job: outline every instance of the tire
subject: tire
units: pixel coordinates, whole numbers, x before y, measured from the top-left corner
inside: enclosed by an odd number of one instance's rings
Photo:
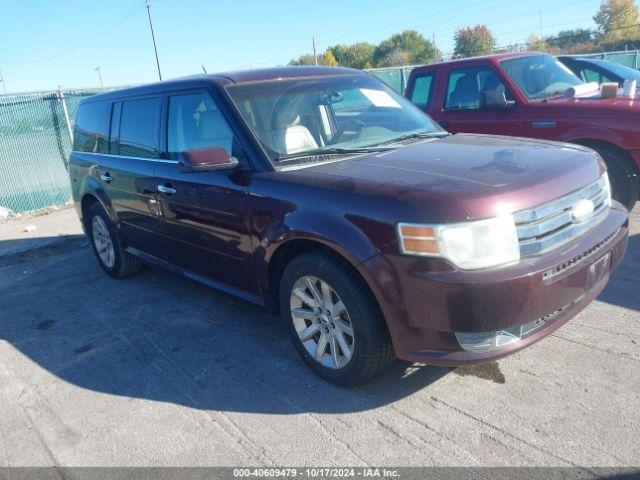
[[[294,258],[286,267],[281,278],[279,294],[280,309],[295,349],[309,367],[322,378],[339,386],[352,387],[363,383],[383,370],[394,358],[391,344],[385,321],[374,297],[358,273],[326,252],[303,254]],[[307,279],[313,284],[320,299],[322,313],[311,312],[311,304],[302,300],[305,295],[307,300],[314,300]],[[324,348],[321,360],[317,360],[319,345]],[[326,346],[321,339],[323,333],[327,341]],[[303,341],[312,331],[314,336]],[[329,287],[324,290],[322,282]],[[350,354],[345,354],[345,350],[351,350]],[[352,334],[347,333],[350,325]],[[296,314],[292,313],[292,309],[296,309]],[[342,311],[340,301],[344,307]]]
[[[120,238],[116,231],[112,221],[100,204],[95,203],[87,210],[86,223],[86,229],[95,255],[102,269],[110,276],[114,278],[124,278],[139,272],[142,268],[142,263],[138,258],[125,251]],[[107,239],[111,242],[112,250],[111,255],[105,254],[104,250],[106,244],[103,240]]]
[[[628,210],[632,210],[638,198],[639,190],[640,186],[637,173],[633,165],[622,155],[614,150],[602,148],[597,151],[601,156],[606,164],[610,180],[613,199],[623,204]]]

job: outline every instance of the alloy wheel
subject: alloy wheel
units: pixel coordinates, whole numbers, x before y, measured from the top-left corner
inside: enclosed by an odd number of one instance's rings
[[[99,215],[95,215],[92,220],[92,236],[94,245],[97,253],[102,263],[108,268],[113,268],[115,261],[115,251],[109,230],[104,220]]]
[[[352,358],[354,349],[354,330],[347,309],[338,294],[327,282],[312,276],[304,276],[295,282],[290,297],[290,308],[294,327],[300,340],[310,356],[323,366],[333,369],[339,369],[345,367]]]

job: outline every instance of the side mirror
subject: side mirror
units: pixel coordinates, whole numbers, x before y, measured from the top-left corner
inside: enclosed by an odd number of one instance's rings
[[[488,110],[504,110],[511,107],[516,104],[514,100],[508,101],[506,97],[505,91],[501,89],[486,91],[482,92],[482,108]]]
[[[187,150],[179,154],[178,167],[181,172],[199,172],[219,170],[230,170],[234,169],[238,166],[239,162],[237,158],[230,156],[224,148],[218,146]]]

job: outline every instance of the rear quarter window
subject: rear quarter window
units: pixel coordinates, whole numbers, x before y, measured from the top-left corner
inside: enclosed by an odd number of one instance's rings
[[[76,121],[74,131],[74,143],[73,148],[75,151],[96,153],[108,153],[109,137],[112,104],[109,102],[93,102],[80,104],[76,116]]]
[[[431,103],[431,99],[435,77],[435,73],[423,73],[425,74],[420,74],[415,77],[411,98],[412,103],[421,108],[429,108]]]

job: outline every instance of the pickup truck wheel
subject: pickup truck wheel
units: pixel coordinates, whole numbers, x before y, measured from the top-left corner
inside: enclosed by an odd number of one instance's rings
[[[364,382],[385,368],[393,358],[392,348],[382,315],[371,293],[358,274],[326,253],[309,253],[295,258],[286,267],[281,280],[280,299],[281,312],[286,323],[294,346],[299,354],[311,369],[322,378],[337,385],[351,387]]]
[[[610,181],[613,199],[623,204],[628,210],[632,210],[638,197],[639,183],[637,173],[629,161],[617,152],[604,148],[598,150],[598,152],[606,163]]]
[[[121,242],[109,217],[102,207],[98,203],[94,203],[88,210],[86,220],[87,230],[92,246],[95,255],[102,269],[109,275],[114,278],[123,278],[139,272],[142,268],[142,264],[140,260],[124,250]]]

